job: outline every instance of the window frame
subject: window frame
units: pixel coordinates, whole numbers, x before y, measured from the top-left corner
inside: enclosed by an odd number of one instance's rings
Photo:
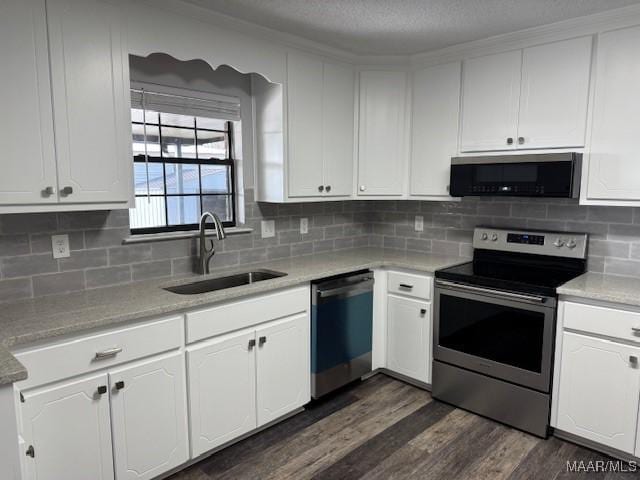
[[[179,126],[161,123],[161,112],[155,112],[158,116],[157,123],[146,122],[147,125],[158,126],[158,143],[160,147],[160,156],[147,155],[141,154],[133,155],[133,163],[151,164],[155,163],[163,166],[163,194],[134,194],[134,198],[160,197],[165,199],[164,205],[166,223],[168,223],[168,204],[167,199],[173,197],[197,197],[200,201],[200,212],[203,213],[203,197],[227,197],[231,203],[231,220],[221,222],[225,228],[231,228],[237,226],[237,198],[235,148],[233,126],[234,121],[222,119],[228,129],[225,130],[197,127],[197,115],[193,115],[194,122],[193,127]],[[223,159],[212,157],[206,159],[200,158],[187,158],[165,157],[162,150],[162,126],[166,128],[189,130],[194,133],[195,145],[197,151],[198,131],[225,133],[227,137],[228,147],[228,157]],[[166,164],[181,164],[198,165],[199,193],[181,193],[171,194],[167,193]],[[202,180],[201,165],[221,165],[229,168],[229,193],[202,193]],[[156,227],[130,228],[131,235],[140,235],[199,230],[199,223],[192,224],[167,225]],[[144,122],[130,120],[131,125],[144,125]]]

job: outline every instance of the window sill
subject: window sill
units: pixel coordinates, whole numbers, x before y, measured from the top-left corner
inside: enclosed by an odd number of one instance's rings
[[[193,231],[184,231],[160,233],[151,234],[131,235],[123,240],[122,245],[156,242],[194,238],[199,236],[199,230],[195,230]],[[230,236],[253,233],[253,229],[240,227],[225,228],[225,233]],[[206,229],[206,236],[215,236],[216,234],[214,229]]]

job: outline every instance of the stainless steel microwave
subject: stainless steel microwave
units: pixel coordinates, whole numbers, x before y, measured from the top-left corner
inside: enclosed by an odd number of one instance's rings
[[[552,197],[557,198],[578,198],[580,185],[582,154],[574,152],[560,153],[488,156],[454,157],[451,162],[450,183],[450,195],[455,197],[474,196]]]

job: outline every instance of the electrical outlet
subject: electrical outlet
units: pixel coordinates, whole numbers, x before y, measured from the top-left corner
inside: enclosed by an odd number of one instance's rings
[[[54,259],[61,258],[65,258],[70,257],[69,236],[65,234],[63,235],[54,235],[51,237],[52,245],[53,257]]]
[[[273,220],[265,220],[261,221],[261,237],[264,238],[270,238],[275,236],[275,221]]]
[[[301,218],[300,221],[300,234],[308,234],[309,229],[309,225],[308,218]]]
[[[415,231],[422,232],[424,229],[424,217],[420,215],[416,215],[415,218],[415,226],[414,224]]]

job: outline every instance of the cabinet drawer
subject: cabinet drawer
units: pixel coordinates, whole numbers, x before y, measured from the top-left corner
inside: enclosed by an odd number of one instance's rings
[[[567,328],[631,341],[640,342],[640,313],[625,310],[581,304],[569,302],[565,302],[564,313],[564,327]]]
[[[20,388],[27,388],[108,367],[180,347],[182,343],[183,316],[177,316],[88,336],[84,336],[54,344],[18,352],[15,356],[26,367],[29,377],[24,381],[19,383]],[[96,356],[100,352],[108,354],[100,358]]]
[[[388,273],[388,292],[398,294],[409,296],[426,300],[430,300],[432,296],[432,279],[431,277],[392,271]]]
[[[186,330],[187,343],[189,343],[238,330],[309,310],[310,296],[309,287],[305,286],[225,304],[189,313],[186,316]]]

